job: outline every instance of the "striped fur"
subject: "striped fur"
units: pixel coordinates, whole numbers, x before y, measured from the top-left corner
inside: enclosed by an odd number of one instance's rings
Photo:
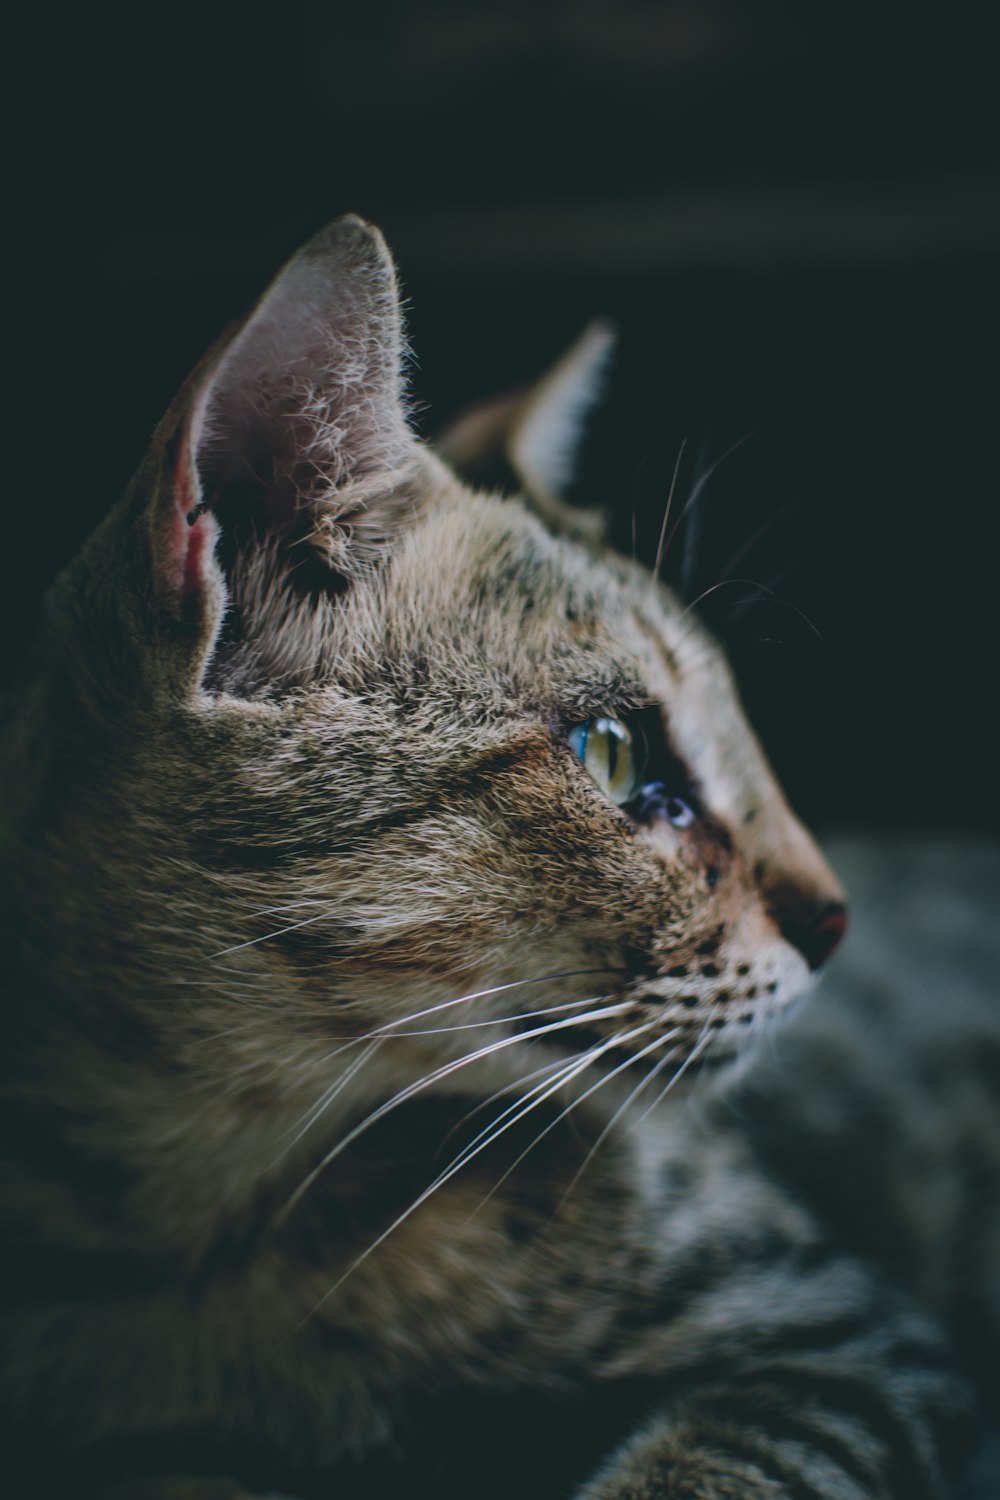
[[[745,721],[721,655],[687,612],[641,568],[542,524],[525,503],[469,490],[407,431],[400,389],[399,322],[392,265],[376,231],[348,219],[331,226],[292,261],[240,330],[200,366],[162,424],[132,489],[54,589],[3,747],[3,1014],[0,1053],[4,1252],[0,1400],[10,1432],[27,1436],[31,1493],[96,1492],[118,1475],[118,1495],[148,1493],[124,1471],[229,1464],[252,1486],[268,1465],[295,1464],[298,1493],[348,1495],[360,1456],[430,1444],[434,1494],[444,1496],[462,1403],[487,1430],[515,1396],[554,1412],[589,1403],[609,1457],[590,1480],[585,1436],[562,1445],[568,1483],[593,1500],[938,1497],[966,1400],[928,1274],[932,1242],[911,1274],[858,1246],[774,1143],[774,1125],[809,1069],[702,1072],[741,1053],[810,983],[809,934],[842,897],[836,878],[788,807]],[[698,812],[690,828],[626,815],[586,775],[565,734],[580,719],[640,714]],[[488,1494],[504,1465],[488,1456],[480,1473],[451,1468],[456,1492]],[[791,1100],[788,1140],[813,1128]]]

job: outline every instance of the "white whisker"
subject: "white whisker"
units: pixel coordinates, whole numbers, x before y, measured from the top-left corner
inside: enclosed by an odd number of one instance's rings
[[[744,542],[730,558],[722,570],[722,580],[726,581],[743,560],[750,555],[754,548],[773,527],[795,510],[795,504],[788,504],[777,511],[752,533],[749,539]]]
[[[676,1073],[670,1078],[651,1103],[635,1123],[637,1128],[653,1112],[705,1048],[712,1037],[711,1025],[709,1021],[703,1029],[698,1040]]]
[[[659,575],[665,549],[666,534],[680,468],[683,457],[687,444],[686,436],[681,442],[675,463],[660,531],[654,565],[652,572],[652,582],[654,586]]]
[[[688,512],[695,503],[718,468],[734,453],[756,434],[754,429],[739,438],[716,459],[707,468],[694,485],[665,543],[663,554],[667,551],[673,538]],[[659,560],[653,574],[655,580],[659,572]],[[662,556],[658,553],[658,558],[662,561]]]
[[[607,1122],[595,1141],[560,1199],[559,1208],[564,1205],[602,1144],[638,1096],[678,1052],[675,1047],[652,1066]],[[663,1043],[673,1039],[680,1034],[678,1028],[654,1040],[632,1058],[627,1059],[626,1063],[636,1063]],[[609,1080],[622,1070],[623,1065],[618,1065],[604,1081]]]
[[[402,1037],[445,1034],[488,1026],[506,1025],[516,1021],[583,1008],[594,1004],[593,997],[513,1015],[465,1023],[449,1027],[416,1029],[411,1031],[394,1032],[390,1035],[368,1034],[371,1038],[363,1053],[350,1064],[337,1082],[330,1086],[298,1125],[292,1128],[295,1132],[294,1137],[270,1166],[275,1166],[302,1138],[356,1075],[359,1070],[382,1042],[395,1040]],[[369,1037],[351,1038],[347,1047],[359,1044]],[[338,1048],[335,1056],[347,1048]]]
[[[291,932],[313,924],[327,916],[332,915],[334,908],[328,908],[316,915],[288,925],[280,929],[234,945],[209,956],[210,959],[216,959],[260,944],[285,935]]]
[[[450,1128],[445,1136],[438,1153],[452,1136],[477,1114],[499,1100],[516,1091],[516,1097],[510,1105],[484,1129],[489,1129],[543,1085],[537,1085],[526,1094],[519,1092],[530,1081],[565,1065],[565,1060],[557,1058],[544,1063],[539,1067],[521,1076],[514,1084],[505,1084],[486,1099],[478,1103]]]
[[[503,1120],[520,1109],[534,1096],[539,1094],[554,1083],[551,1078],[542,1078],[540,1082],[524,1093],[519,1093],[509,1105],[491,1120],[489,1124],[481,1129],[461,1150],[458,1157],[452,1159],[451,1165],[460,1164],[460,1158],[466,1158],[480,1142],[490,1135]],[[554,1092],[568,1080],[567,1069],[572,1069],[586,1057],[588,1062],[597,1054],[596,1047],[604,1044],[595,1044],[595,1046],[577,1055],[567,1064],[561,1060],[558,1065],[563,1076],[559,1076]],[[541,1073],[541,1069],[521,1080],[522,1084]],[[500,1094],[492,1096],[496,1098],[510,1091],[505,1088]],[[504,1131],[496,1131],[495,1140]],[[530,1112],[525,1109],[524,1113]]]
[[[300,1119],[297,1126],[290,1127],[295,1133],[267,1170],[273,1169],[295,1146],[349,1084],[378,1048],[382,1039],[377,1037],[367,1045],[362,1052],[344,1071],[336,1083],[326,1090],[304,1119]]]
[[[403,1213],[362,1252],[324,1294],[291,1333],[297,1332],[310,1320],[346,1280],[397,1229],[425,1202],[475,1156],[485,1149],[498,1136],[493,1136],[471,1151],[461,1153],[407,1208]],[[571,1060],[560,1073],[548,1092],[535,1101],[524,1113],[529,1112],[583,1069],[597,1056],[610,1046],[616,1045],[620,1038],[616,1037],[601,1046],[590,1049],[580,1061]],[[516,1120],[511,1121],[496,1135],[503,1134]]]
[[[459,1004],[505,992],[514,988],[552,982],[573,977],[587,977],[597,974],[612,974],[620,971],[613,968],[599,968],[593,968],[565,971],[510,982],[471,992],[448,1001],[444,1001],[391,1022],[367,1034],[373,1036],[381,1035],[398,1026],[405,1025]],[[593,1002],[585,1000],[582,1004]]]
[[[399,1018],[371,1031],[343,1039],[342,1045],[325,1054],[315,1066],[324,1067],[346,1052],[365,1043],[391,1038],[395,1035],[435,1034],[435,1029],[396,1032],[394,1028],[456,1005],[527,985],[614,971],[592,968],[557,973],[507,983],[460,996]],[[548,1007],[511,1017],[490,1018],[453,1028],[439,1028],[441,1034],[449,1030],[472,1029],[480,1025],[500,1024],[517,1019],[533,1019],[535,1015],[555,1013],[564,1009],[580,1009],[609,998],[592,996],[561,1006]],[[319,1118],[340,1091],[340,1084],[335,1080],[315,1104],[306,1111],[308,1118],[303,1126],[301,1117],[279,1140],[299,1131],[283,1156]],[[348,1070],[348,1076],[353,1078],[359,1065],[355,1062]]]
[[[800,608],[789,601],[781,598],[768,586],[756,580],[745,578],[726,578],[707,588],[682,611],[681,618],[692,612],[699,603],[722,588],[737,585],[751,586],[767,597],[768,602],[790,610],[805,622],[808,628],[822,641],[822,634],[814,623]],[[739,601],[745,603],[751,601]]]
[[[579,1105],[608,1083],[612,1078],[662,1044],[678,1035],[679,1030],[654,1038],[652,1043],[638,1053],[627,1057],[608,1074],[602,1074],[585,1092],[574,1099],[541,1131],[504,1172],[473,1212],[473,1216],[488,1202],[527,1155],[564,1119]],[[619,1045],[642,1034],[659,1023],[657,1018],[613,1039],[612,1045]],[[587,1057],[587,1065],[609,1047],[606,1046]]]
[[[520,1020],[581,1008],[593,1004],[591,997],[584,999],[506,1016],[485,1018],[480,1020],[445,1027],[425,1028],[393,1032],[391,1039],[410,1036],[440,1035],[488,1026],[504,1025]]]
[[[631,1001],[624,1001],[589,1012],[549,1023],[545,1026],[504,1038],[472,1053],[453,1060],[406,1087],[367,1116],[335,1145],[310,1172],[279,1212],[278,1222],[284,1220],[304,1194],[336,1157],[364,1132],[387,1114],[412,1097],[464,1067],[511,1046],[534,1038],[612,1015],[620,1014],[631,1007]]]

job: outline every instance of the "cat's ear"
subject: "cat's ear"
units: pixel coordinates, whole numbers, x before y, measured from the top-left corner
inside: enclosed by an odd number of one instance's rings
[[[520,488],[547,522],[560,530],[597,541],[603,532],[604,518],[594,511],[584,511],[565,504],[564,495],[574,475],[587,417],[600,396],[615,337],[614,327],[602,319],[589,324],[551,369],[530,388],[486,402],[462,414],[437,440],[438,452],[459,471],[473,477],[488,477],[502,460],[513,473]]]
[[[394,267],[379,231],[351,216],[336,221],[308,242],[283,268],[243,324],[201,363],[158,431],[157,499],[150,511],[155,587],[169,614],[195,628],[207,658],[226,610],[226,635],[243,646],[256,633],[255,657],[266,654],[265,634],[281,627],[285,652],[295,638],[295,615],[336,594],[386,552],[403,517],[417,505],[425,455],[406,423],[401,371],[404,349]],[[299,631],[304,650],[311,632]]]

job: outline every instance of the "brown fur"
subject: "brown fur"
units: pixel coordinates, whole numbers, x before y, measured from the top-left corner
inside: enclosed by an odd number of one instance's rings
[[[648,1068],[671,1052],[662,1083],[715,1032],[715,1056],[728,1052],[805,988],[809,966],[788,935],[790,902],[806,925],[842,894],[817,848],[793,818],[737,703],[731,677],[714,643],[644,569],[551,531],[522,502],[471,491],[405,429],[392,265],[376,232],[350,219],[331,226],[291,263],[242,329],[198,370],[161,427],[127,497],[55,588],[4,754],[6,885],[3,1098],[13,1124],[6,1138],[6,1222],[16,1274],[43,1289],[7,1310],[0,1393],[17,1420],[32,1420],[61,1445],[196,1428],[328,1462],[384,1442],[415,1392],[519,1387],[569,1394],[595,1379],[655,1373],[673,1361],[656,1313],[644,1333],[615,1330],[658,1266],[711,1222],[743,1226],[752,1260],[755,1225],[798,1246],[817,1239],[810,1217],[750,1174],[739,1147],[706,1145],[698,1159],[702,1211],[650,1236],[649,1131],[600,1139],[640,1075],[621,1069],[595,1090],[593,1067],[537,1107],[423,1202],[428,1185],[490,1114],[461,1125],[469,1110],[498,1094],[495,1114],[525,1089],[526,1074],[582,1054],[579,1032],[608,1072],[633,1054]],[[597,788],[573,754],[564,734],[571,723],[660,705],[670,749],[697,789],[700,815],[691,829],[636,823]],[[669,1144],[672,1094],[657,1115],[658,1182],[674,1151],[678,1171],[693,1148]],[[738,1478],[676,1493],[749,1495]],[[566,1029],[518,1040],[533,1019]],[[591,1494],[667,1494],[600,1484]],[[562,1200],[593,1146],[581,1187]]]

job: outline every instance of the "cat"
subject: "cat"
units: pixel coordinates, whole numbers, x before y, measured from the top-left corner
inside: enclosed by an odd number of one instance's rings
[[[591,518],[574,517],[559,495],[575,436],[608,350],[607,332],[595,327],[539,388],[468,420],[444,445],[460,458],[504,442],[530,493],[520,499],[469,488],[408,426],[396,273],[379,232],[350,216],[320,232],[285,267],[243,324],[206,355],[166,415],[129,490],[54,587],[3,738],[3,1297],[0,1397],[23,1494],[214,1495],[287,1484],[293,1494],[573,1494],[580,1500],[914,1499],[942,1494],[971,1406],[944,1308],[913,1273],[829,1221],[793,1148],[836,1127],[795,1114],[805,1063],[767,1039],[838,945],[847,921],[842,886],[786,802],[743,715],[720,649],[649,571],[603,548]],[[759,1033],[771,1072],[741,1064]]]

